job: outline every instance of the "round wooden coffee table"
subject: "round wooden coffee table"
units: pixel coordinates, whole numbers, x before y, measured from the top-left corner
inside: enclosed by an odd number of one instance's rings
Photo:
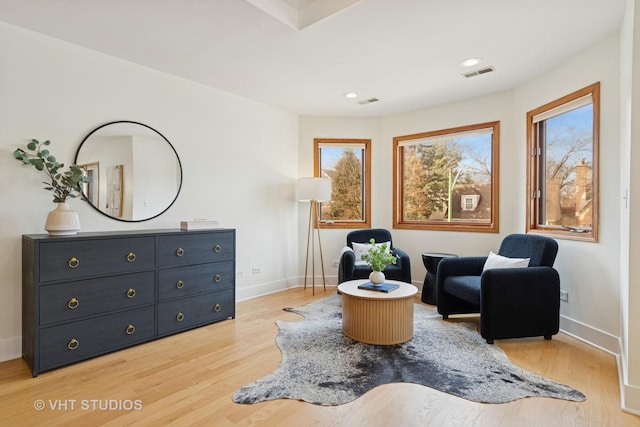
[[[413,336],[414,310],[414,296],[417,292],[417,288],[411,284],[390,280],[384,282],[399,285],[398,288],[388,293],[376,291],[359,289],[357,286],[368,282],[368,280],[353,280],[339,284],[338,289],[342,294],[343,333],[354,340],[370,344],[383,345],[399,344],[408,341]]]

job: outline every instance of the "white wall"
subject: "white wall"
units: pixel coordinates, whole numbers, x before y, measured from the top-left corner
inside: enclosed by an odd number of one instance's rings
[[[21,234],[44,233],[43,225],[48,212],[54,207],[50,195],[40,188],[43,177],[32,168],[23,167],[11,157],[15,148],[24,146],[31,138],[52,140],[52,152],[62,162],[71,163],[82,138],[97,126],[114,120],[131,120],[144,123],[160,131],[174,146],[181,159],[184,172],[183,190],[171,210],[153,220],[139,223],[125,223],[106,218],[78,199],[72,199],[71,204],[79,213],[83,231],[177,228],[180,220],[203,218],[220,220],[222,226],[237,229],[237,268],[244,273],[237,281],[239,298],[297,282],[297,236],[298,206],[294,199],[294,184],[298,174],[298,119],[296,115],[235,96],[6,24],[0,23],[0,203],[0,360],[21,356]],[[260,275],[251,275],[251,267],[260,267]]]
[[[560,66],[522,85],[515,90],[514,114],[521,119],[516,122],[516,138],[523,147],[526,143],[526,124],[524,119],[526,112],[600,80],[600,137],[599,162],[600,206],[599,243],[591,243],[558,239],[559,249],[556,266],[560,274],[562,288],[569,292],[569,302],[561,305],[562,320],[561,328],[600,344],[612,351],[617,351],[617,342],[612,337],[620,337],[620,294],[619,289],[620,229],[619,214],[620,198],[619,175],[619,134],[620,130],[619,121],[619,35],[615,33],[570,59]],[[582,324],[603,332],[584,330]],[[525,203],[523,191],[520,204],[524,209]],[[524,212],[521,208],[520,215],[524,223]]]
[[[634,119],[640,109],[640,8],[635,8],[635,0],[628,0],[624,21],[621,29],[620,44],[621,55],[620,66],[620,108],[621,112],[620,129],[620,181],[621,185],[620,216],[620,233],[621,239],[620,250],[621,336],[622,393],[623,407],[640,415],[640,366],[637,362],[640,357],[640,312],[637,308],[640,303],[640,265],[637,261],[640,257],[640,206],[638,202],[640,198],[640,172],[636,166],[640,160],[640,123]]]
[[[562,329],[613,352],[617,352],[620,334],[619,249],[619,67],[618,34],[613,34],[560,66],[512,90],[440,106],[367,121],[355,118],[302,118],[300,122],[300,158],[308,174],[312,173],[313,137],[349,138],[369,133],[375,140],[372,155],[373,225],[392,229],[392,139],[396,136],[497,120],[501,121],[500,144],[500,217],[499,234],[410,230],[392,230],[395,245],[411,254],[413,282],[420,286],[425,273],[420,254],[426,251],[450,252],[465,255],[485,254],[497,249],[504,235],[525,232],[526,186],[526,112],[597,81],[601,81],[600,186],[600,243],[578,242],[558,239],[559,252],[555,266],[560,272],[562,287],[569,292],[569,302],[561,305]],[[323,231],[323,245],[334,250],[343,246],[347,230]],[[329,267],[330,260],[325,255],[325,264]]]

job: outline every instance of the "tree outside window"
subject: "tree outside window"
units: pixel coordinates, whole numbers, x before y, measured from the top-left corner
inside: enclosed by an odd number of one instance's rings
[[[321,228],[370,228],[370,139],[314,139],[314,170],[315,176],[331,178],[332,182],[332,201],[321,203],[319,222]]]
[[[597,171],[598,134],[599,122],[599,83],[596,83],[527,113],[528,135],[529,170],[528,175],[528,191],[530,195],[527,222],[527,231],[553,235],[555,237],[592,241],[597,241],[598,210]]]
[[[494,232],[498,232],[498,165],[499,121],[398,137],[394,138],[394,228],[400,228]]]

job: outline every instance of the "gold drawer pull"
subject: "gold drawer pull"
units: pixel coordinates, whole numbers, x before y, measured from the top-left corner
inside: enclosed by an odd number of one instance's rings
[[[74,269],[78,267],[79,265],[80,264],[78,259],[74,257],[72,257],[68,262],[68,267]]]
[[[136,256],[135,253],[131,252],[129,253],[128,253],[126,258],[128,262],[134,262],[136,260]]]
[[[222,248],[221,249],[221,245],[217,244],[213,247],[214,252],[218,253],[220,252]]]
[[[178,280],[176,283],[176,288],[181,289],[184,287],[184,282],[182,280]]]
[[[184,250],[183,248],[178,248],[176,251],[176,255],[179,257],[183,256],[185,251]]]
[[[74,350],[78,348],[79,346],[79,341],[75,339],[71,339],[68,343],[67,347],[68,347],[69,350]]]
[[[129,324],[126,329],[126,333],[127,335],[131,335],[135,333],[135,326]]]
[[[215,312],[219,312],[221,309],[222,308],[220,304],[215,304],[214,309]]]
[[[184,314],[180,312],[176,315],[176,319],[179,323],[180,322],[184,320]]]
[[[214,280],[216,283],[221,281],[221,276],[220,274],[217,274],[214,276]]]
[[[131,288],[126,292],[126,296],[130,299],[134,298],[136,296],[136,292],[135,289]]]
[[[67,305],[69,309],[76,309],[79,305],[79,300],[75,298],[73,298],[69,300]]]

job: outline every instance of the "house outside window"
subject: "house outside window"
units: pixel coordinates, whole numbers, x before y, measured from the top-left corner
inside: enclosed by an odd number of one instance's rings
[[[598,235],[598,156],[599,100],[600,86],[596,83],[538,108],[527,113],[528,135],[527,135],[529,159],[528,164],[528,188],[527,231],[575,240],[597,241]]]
[[[480,196],[478,195],[463,195],[462,198],[462,210],[465,211],[471,211],[475,210],[478,205],[478,200],[479,202]]]
[[[371,217],[370,200],[371,194],[370,163],[371,165],[370,150],[371,139],[325,139],[315,138],[314,143],[314,176],[331,178],[332,184],[332,201],[320,203],[319,227],[324,228],[369,228],[371,224]]]
[[[498,121],[397,137],[394,138],[394,228],[490,232],[498,232],[499,123]]]

